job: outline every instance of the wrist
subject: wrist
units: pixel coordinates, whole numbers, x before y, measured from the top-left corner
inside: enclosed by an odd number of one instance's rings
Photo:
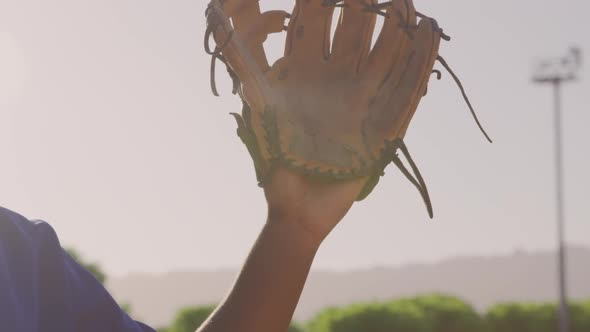
[[[269,215],[265,227],[270,229],[274,235],[288,241],[301,248],[302,250],[315,252],[320,246],[325,236],[310,226],[310,223],[306,222],[304,218],[299,216],[282,214],[275,214],[269,212]]]

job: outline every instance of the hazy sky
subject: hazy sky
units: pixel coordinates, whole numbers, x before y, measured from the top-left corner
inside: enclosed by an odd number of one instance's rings
[[[257,186],[250,158],[235,133],[235,123],[228,113],[239,111],[239,102],[230,93],[230,86],[221,69],[218,82],[223,97],[214,98],[209,91],[209,58],[202,49],[205,1],[201,0],[52,0],[0,0],[0,205],[53,224],[65,246],[73,246],[113,274],[238,266],[244,259],[266,217],[263,193]],[[530,84],[532,61],[540,56],[561,56],[573,42],[590,52],[589,21],[590,1],[506,0],[485,1],[459,0],[416,1],[419,10],[435,17],[454,41],[442,45],[441,53],[460,76],[495,144],[487,144],[476,128],[450,75],[433,82],[413,121],[406,140],[427,181],[435,209],[435,219],[429,222],[421,198],[393,166],[371,196],[356,206],[323,245],[314,267],[342,269],[435,260],[454,255],[507,253],[517,249],[549,249],[555,246],[552,108],[551,89]],[[590,212],[588,204],[590,181],[590,134],[585,127],[589,123],[590,79],[566,86],[564,96],[567,240],[575,244],[590,245]],[[275,42],[273,55],[281,51]],[[581,77],[588,77],[588,65]]]

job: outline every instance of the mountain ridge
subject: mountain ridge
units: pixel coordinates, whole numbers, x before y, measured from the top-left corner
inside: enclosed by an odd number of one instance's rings
[[[308,320],[325,307],[344,305],[357,302],[380,301],[401,297],[432,293],[443,293],[460,297],[481,311],[496,303],[514,301],[554,301],[557,297],[557,264],[554,251],[532,251],[516,250],[511,255],[457,256],[432,263],[413,263],[389,267],[380,266],[355,270],[312,270],[302,295],[294,319],[302,321]],[[234,281],[238,270],[225,268],[208,271],[182,271],[158,274],[131,274],[125,277],[112,278],[106,285],[118,301],[130,304],[134,318],[155,326],[167,325],[172,319],[177,310],[185,306],[217,303],[223,298]],[[590,248],[572,245],[568,249],[568,290],[571,300],[590,298]]]

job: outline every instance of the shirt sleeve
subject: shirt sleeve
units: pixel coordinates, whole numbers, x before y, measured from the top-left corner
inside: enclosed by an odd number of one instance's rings
[[[121,308],[96,278],[71,258],[62,248],[55,232],[50,225],[42,221],[31,221],[11,211],[0,207],[0,331],[46,332],[103,332],[107,331],[118,332],[156,332],[152,328],[131,319]]]

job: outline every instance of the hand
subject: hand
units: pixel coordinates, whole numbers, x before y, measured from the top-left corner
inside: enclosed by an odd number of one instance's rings
[[[322,181],[306,177],[283,168],[279,168],[274,173],[269,184],[265,188],[269,211],[269,222],[292,222],[302,227],[314,240],[321,242],[346,214],[351,207],[365,183],[366,178],[349,181]]]

